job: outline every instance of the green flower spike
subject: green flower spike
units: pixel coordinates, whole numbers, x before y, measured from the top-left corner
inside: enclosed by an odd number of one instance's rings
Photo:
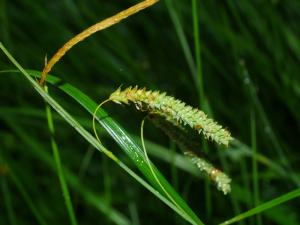
[[[161,93],[158,91],[151,91],[144,88],[140,89],[136,86],[134,87],[129,87],[122,91],[121,88],[118,89],[110,95],[109,100],[121,104],[128,104],[131,102],[135,104],[137,109],[145,111],[146,109],[150,113],[158,114],[162,116],[167,120],[175,124],[177,123],[190,126],[191,128],[196,130],[199,133],[203,133],[206,138],[214,141],[218,144],[222,144],[228,146],[229,142],[233,139],[228,131],[226,130],[220,125],[211,119],[207,117],[205,113],[196,108],[187,105],[183,102],[174,98],[174,97],[169,96],[165,93]]]

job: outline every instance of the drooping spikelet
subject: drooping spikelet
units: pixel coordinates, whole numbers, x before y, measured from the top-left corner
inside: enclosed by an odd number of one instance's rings
[[[231,187],[230,184],[231,180],[225,173],[218,169],[206,159],[202,155],[196,154],[192,151],[199,148],[199,144],[191,140],[190,136],[185,129],[177,126],[165,120],[161,117],[157,115],[150,115],[148,118],[159,128],[163,130],[169,137],[171,139],[175,142],[182,151],[184,155],[188,157],[191,161],[194,164],[212,180],[216,185],[218,190],[222,191],[225,195],[231,191]]]
[[[210,179],[214,181],[216,185],[218,190],[222,191],[225,195],[229,193],[231,191],[231,187],[230,184],[231,180],[225,173],[220,170],[216,168],[210,163],[203,158],[202,158],[198,156],[193,152],[189,151],[187,151],[183,153],[189,158],[190,158],[193,163],[194,164],[202,171],[209,175]]]
[[[188,151],[192,151],[201,149],[201,143],[197,139],[195,135],[191,135],[186,128],[182,126],[179,124],[174,124],[170,121],[165,120],[162,116],[155,114],[149,114],[147,117],[156,127],[160,129],[172,140],[173,140],[182,152]],[[201,156],[206,157],[204,153],[202,152],[201,151]]]
[[[206,138],[214,141],[219,144],[222,144],[227,146],[232,139],[230,133],[221,126],[208,117],[205,113],[197,109],[187,105],[183,102],[172,97],[158,91],[148,91],[144,88],[145,89],[140,89],[136,86],[133,88],[129,87],[122,91],[120,88],[118,89],[110,95],[109,99],[117,103],[122,104],[122,103],[127,104],[131,102],[135,104],[137,108],[142,110],[146,110],[152,113],[158,114],[162,116],[173,123],[179,123],[184,125],[188,125],[200,133],[202,132]]]

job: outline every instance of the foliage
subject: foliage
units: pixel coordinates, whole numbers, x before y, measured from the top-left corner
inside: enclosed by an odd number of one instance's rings
[[[300,57],[299,27],[300,5],[297,1],[186,1],[162,0],[155,5],[106,30],[94,35],[71,50],[52,71],[55,76],[47,76],[49,94],[32,86],[22,74],[11,70],[15,67],[0,53],[0,124],[0,181],[1,185],[0,202],[0,224],[64,224],[71,223],[58,177],[62,170],[68,186],[77,224],[152,224],[156,223],[173,224],[184,224],[188,222],[196,224],[218,224],[226,221],[244,224],[299,224],[299,188],[300,184],[298,140],[299,134],[300,79],[298,74]],[[145,128],[145,143],[156,174],[181,209],[172,203],[157,184],[147,165],[140,144],[139,125],[142,117],[139,113],[109,104],[104,105],[109,114],[99,109],[97,120],[105,130],[99,129],[103,146],[90,134],[92,127],[92,115],[97,106],[96,100],[101,102],[121,84],[127,86],[134,85],[167,92],[200,109],[230,130],[235,138],[225,151],[214,151],[216,147],[199,138],[200,148],[232,178],[232,192],[224,196],[209,185],[190,161],[176,153],[175,144],[155,127],[149,124]],[[25,1],[14,1],[0,0],[0,40],[23,67],[41,71],[46,53],[51,56],[61,45],[84,29],[134,4],[128,1],[71,1],[67,0],[46,2],[41,0]],[[62,117],[53,111],[54,136],[48,129],[44,102],[38,92],[61,113],[68,112]],[[59,151],[62,167],[60,172],[51,154],[54,139]],[[94,152],[94,148],[104,150],[110,157],[115,156],[118,162],[108,161],[105,155]],[[41,73],[25,70],[32,77],[40,77]],[[73,127],[82,134],[75,133]]]

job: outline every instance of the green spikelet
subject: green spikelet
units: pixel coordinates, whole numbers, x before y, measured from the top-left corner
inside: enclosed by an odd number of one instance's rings
[[[195,135],[191,135],[189,131],[185,128],[179,124],[173,124],[172,122],[168,121],[165,120],[164,117],[154,114],[150,114],[147,118],[157,127],[163,131],[170,139],[174,141],[181,151],[187,151],[198,150],[202,147],[200,143]],[[203,152],[203,157],[205,157],[204,154]]]
[[[191,128],[196,130],[199,133],[203,133],[206,138],[214,141],[219,144],[227,146],[232,139],[230,133],[221,126],[208,117],[205,113],[197,109],[187,105],[183,102],[172,97],[158,91],[148,91],[144,88],[140,90],[137,86],[133,87],[135,88],[129,87],[122,91],[121,88],[118,89],[110,95],[109,99],[117,103],[122,104],[129,104],[130,102],[134,103],[139,110],[146,110],[152,113],[158,114],[162,116],[167,120],[175,124],[177,123],[190,126]]]
[[[201,170],[199,171],[204,171],[215,183],[217,187],[218,190],[222,191],[225,195],[229,193],[230,193],[231,189],[230,182],[231,184],[231,179],[223,172],[214,167],[213,165],[204,159],[198,156],[193,152],[189,151],[184,152],[184,153],[192,162],[194,164]]]
[[[199,149],[199,144],[191,140],[190,136],[184,128],[175,125],[165,120],[161,117],[156,115],[149,115],[148,117],[156,126],[164,131],[178,146],[182,151],[185,156],[190,159],[192,163],[198,167],[200,171],[205,173],[216,185],[218,190],[222,191],[226,196],[231,190],[231,185],[230,187],[231,180],[225,173],[218,169],[201,155],[196,154],[191,150]]]

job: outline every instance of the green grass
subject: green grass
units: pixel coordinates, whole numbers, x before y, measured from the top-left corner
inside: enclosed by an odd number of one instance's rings
[[[63,172],[61,159],[57,144],[55,140],[55,131],[54,124],[50,107],[46,102],[46,113],[48,125],[48,127],[50,135],[51,145],[53,153],[53,157],[56,164],[58,174],[61,187],[66,205],[67,209],[70,219],[70,223],[73,225],[77,225],[77,221],[75,215],[71,199],[67,184],[65,179],[64,172]],[[48,92],[48,89],[46,85],[45,87],[45,91]]]
[[[262,204],[246,212],[240,214],[231,219],[228,220],[223,223],[219,224],[222,225],[231,224],[241,220],[248,217],[255,215],[261,212],[285,202],[290,200],[294,198],[296,198],[300,196],[300,189],[296,189],[296,190],[290,192],[272,200]]]
[[[99,142],[87,131],[66,111],[27,73],[9,53],[0,42],[0,48],[27,79],[32,84],[35,89],[44,99],[48,103],[81,135],[92,145],[116,163],[130,175],[150,191],[178,213],[180,215],[192,224],[202,224],[201,221],[180,197],[175,191],[155,168],[150,169],[144,156],[139,148],[126,134],[112,119],[108,120],[109,127],[106,127],[112,136],[122,145],[123,149],[131,158],[137,166],[154,185],[158,187],[162,195],[155,190],[121,161],[110,151],[107,149]],[[88,102],[88,98],[79,92],[75,93],[71,90],[72,97],[80,98],[86,98],[85,101],[80,99],[80,103],[85,105],[86,108],[95,107],[89,112],[91,113],[96,110],[96,104],[92,102]],[[166,198],[164,197],[166,190],[168,191],[168,196],[173,197],[171,202]],[[100,123],[103,122],[98,115],[97,111],[96,118]],[[102,112],[102,117],[106,118],[105,112]],[[155,181],[158,179],[160,180],[160,185]],[[154,170],[156,177],[153,176],[152,170]],[[58,173],[61,173],[62,169],[58,169]],[[66,192],[65,187],[62,192]],[[176,204],[172,205],[174,201]],[[55,157],[57,162],[57,157]],[[164,189],[161,188],[162,185]],[[59,174],[60,178],[61,174]]]
[[[0,0],[0,41],[17,60],[23,73],[18,72],[4,54],[0,53],[0,188],[0,224],[71,224],[75,217],[78,224],[194,224],[299,224],[299,192],[300,176],[298,144],[299,131],[300,81],[298,74],[300,59],[300,47],[298,26],[300,5],[297,1],[226,1],[183,1],[165,0],[111,28],[91,37],[71,50],[55,67],[47,82],[51,95],[40,89],[32,78],[40,76],[46,52],[49,57],[67,40],[85,28],[129,6],[133,2],[81,1],[56,1],[46,4],[40,0],[20,2]],[[121,84],[125,86],[134,85],[165,91],[194,106],[200,106],[204,111],[231,131],[235,139],[228,149],[219,148],[210,142],[206,142],[208,158],[232,177],[232,192],[227,197],[218,192],[187,159],[183,157],[169,139],[148,122],[144,128],[145,144],[154,169],[163,186],[177,203],[173,204],[155,180],[145,160],[141,147],[140,124],[144,115],[129,108],[107,103],[97,115],[98,130],[103,146],[92,136],[92,115],[98,103],[105,99]],[[48,127],[44,101],[40,96],[50,103],[52,123],[55,127],[55,136],[51,135]],[[54,161],[52,150],[59,150],[59,160]],[[62,182],[69,191],[69,197],[61,187]],[[177,204],[184,210],[178,209]]]
[[[9,174],[11,179],[21,196],[24,200],[25,206],[26,204],[35,218],[36,222],[41,225],[45,225],[47,224],[45,220],[40,213],[32,199],[29,195],[24,186],[20,180],[14,172],[13,168],[9,165]],[[8,205],[7,205],[9,213],[8,214],[10,218],[9,219],[11,223],[16,223],[17,217],[16,217],[14,212],[13,211],[12,205],[6,184],[4,183],[3,189],[4,189],[5,200]]]

